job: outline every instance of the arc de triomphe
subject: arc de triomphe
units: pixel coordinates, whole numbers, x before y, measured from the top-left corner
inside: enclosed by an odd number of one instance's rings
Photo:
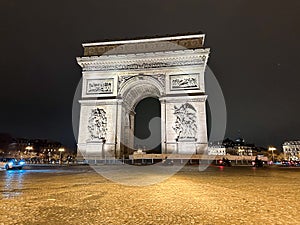
[[[83,44],[84,56],[77,58],[77,62],[82,68],[83,83],[80,104],[80,115],[78,145],[78,153],[87,159],[103,159],[109,157],[121,158],[130,155],[134,147],[134,125],[135,107],[142,100],[148,97],[158,98],[161,105],[161,152],[167,154],[202,154],[207,148],[206,97],[205,93],[204,74],[210,50],[204,47],[204,34],[187,35],[119,41],[111,41]]]

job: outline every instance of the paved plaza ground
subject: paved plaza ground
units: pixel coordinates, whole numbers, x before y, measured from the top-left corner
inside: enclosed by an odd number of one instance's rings
[[[87,166],[52,168],[38,168],[19,171],[0,171],[1,187],[0,224],[56,224],[165,224],[300,224],[300,168],[283,168],[219,167],[211,166],[206,170],[199,173],[198,166],[187,166],[168,179],[156,184],[145,186],[126,186],[111,181],[103,177]]]

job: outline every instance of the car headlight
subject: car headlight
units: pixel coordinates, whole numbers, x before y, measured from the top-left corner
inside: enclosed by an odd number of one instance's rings
[[[11,166],[13,165],[13,162],[9,162],[8,165]]]
[[[26,163],[23,161],[22,161],[18,164],[23,165]]]

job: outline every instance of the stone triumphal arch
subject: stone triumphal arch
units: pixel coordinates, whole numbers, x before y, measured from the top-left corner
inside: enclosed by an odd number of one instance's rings
[[[80,115],[78,146],[78,152],[88,159],[103,159],[109,157],[121,158],[130,155],[135,148],[134,143],[134,125],[135,107],[143,99],[150,97],[159,99],[161,106],[161,152],[167,154],[202,154],[207,148],[207,131],[205,102],[207,97],[205,93],[204,74],[209,54],[209,49],[204,47],[204,34],[187,35],[119,41],[111,41],[83,44],[84,56],[77,58],[78,63],[82,68],[83,77]]]

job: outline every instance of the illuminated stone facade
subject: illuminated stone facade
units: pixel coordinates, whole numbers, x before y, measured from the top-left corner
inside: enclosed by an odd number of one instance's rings
[[[220,144],[216,145],[210,145],[208,148],[208,155],[219,155],[223,156],[226,155],[226,150],[225,146],[224,146]]]
[[[78,145],[78,152],[88,159],[101,159],[111,157],[119,158],[126,157],[131,154],[134,148],[134,118],[136,105],[145,98],[150,97],[159,99],[161,104],[161,153],[192,154],[200,154],[207,150],[207,131],[205,102],[207,97],[205,93],[204,74],[209,54],[209,49],[203,47],[204,41],[204,34],[154,38],[133,40],[104,42],[83,44],[85,56],[77,58],[77,62],[82,68],[83,79],[79,130]]]
[[[282,148],[283,147],[284,158],[290,160],[299,160],[300,158],[300,141],[287,141],[283,144]]]

